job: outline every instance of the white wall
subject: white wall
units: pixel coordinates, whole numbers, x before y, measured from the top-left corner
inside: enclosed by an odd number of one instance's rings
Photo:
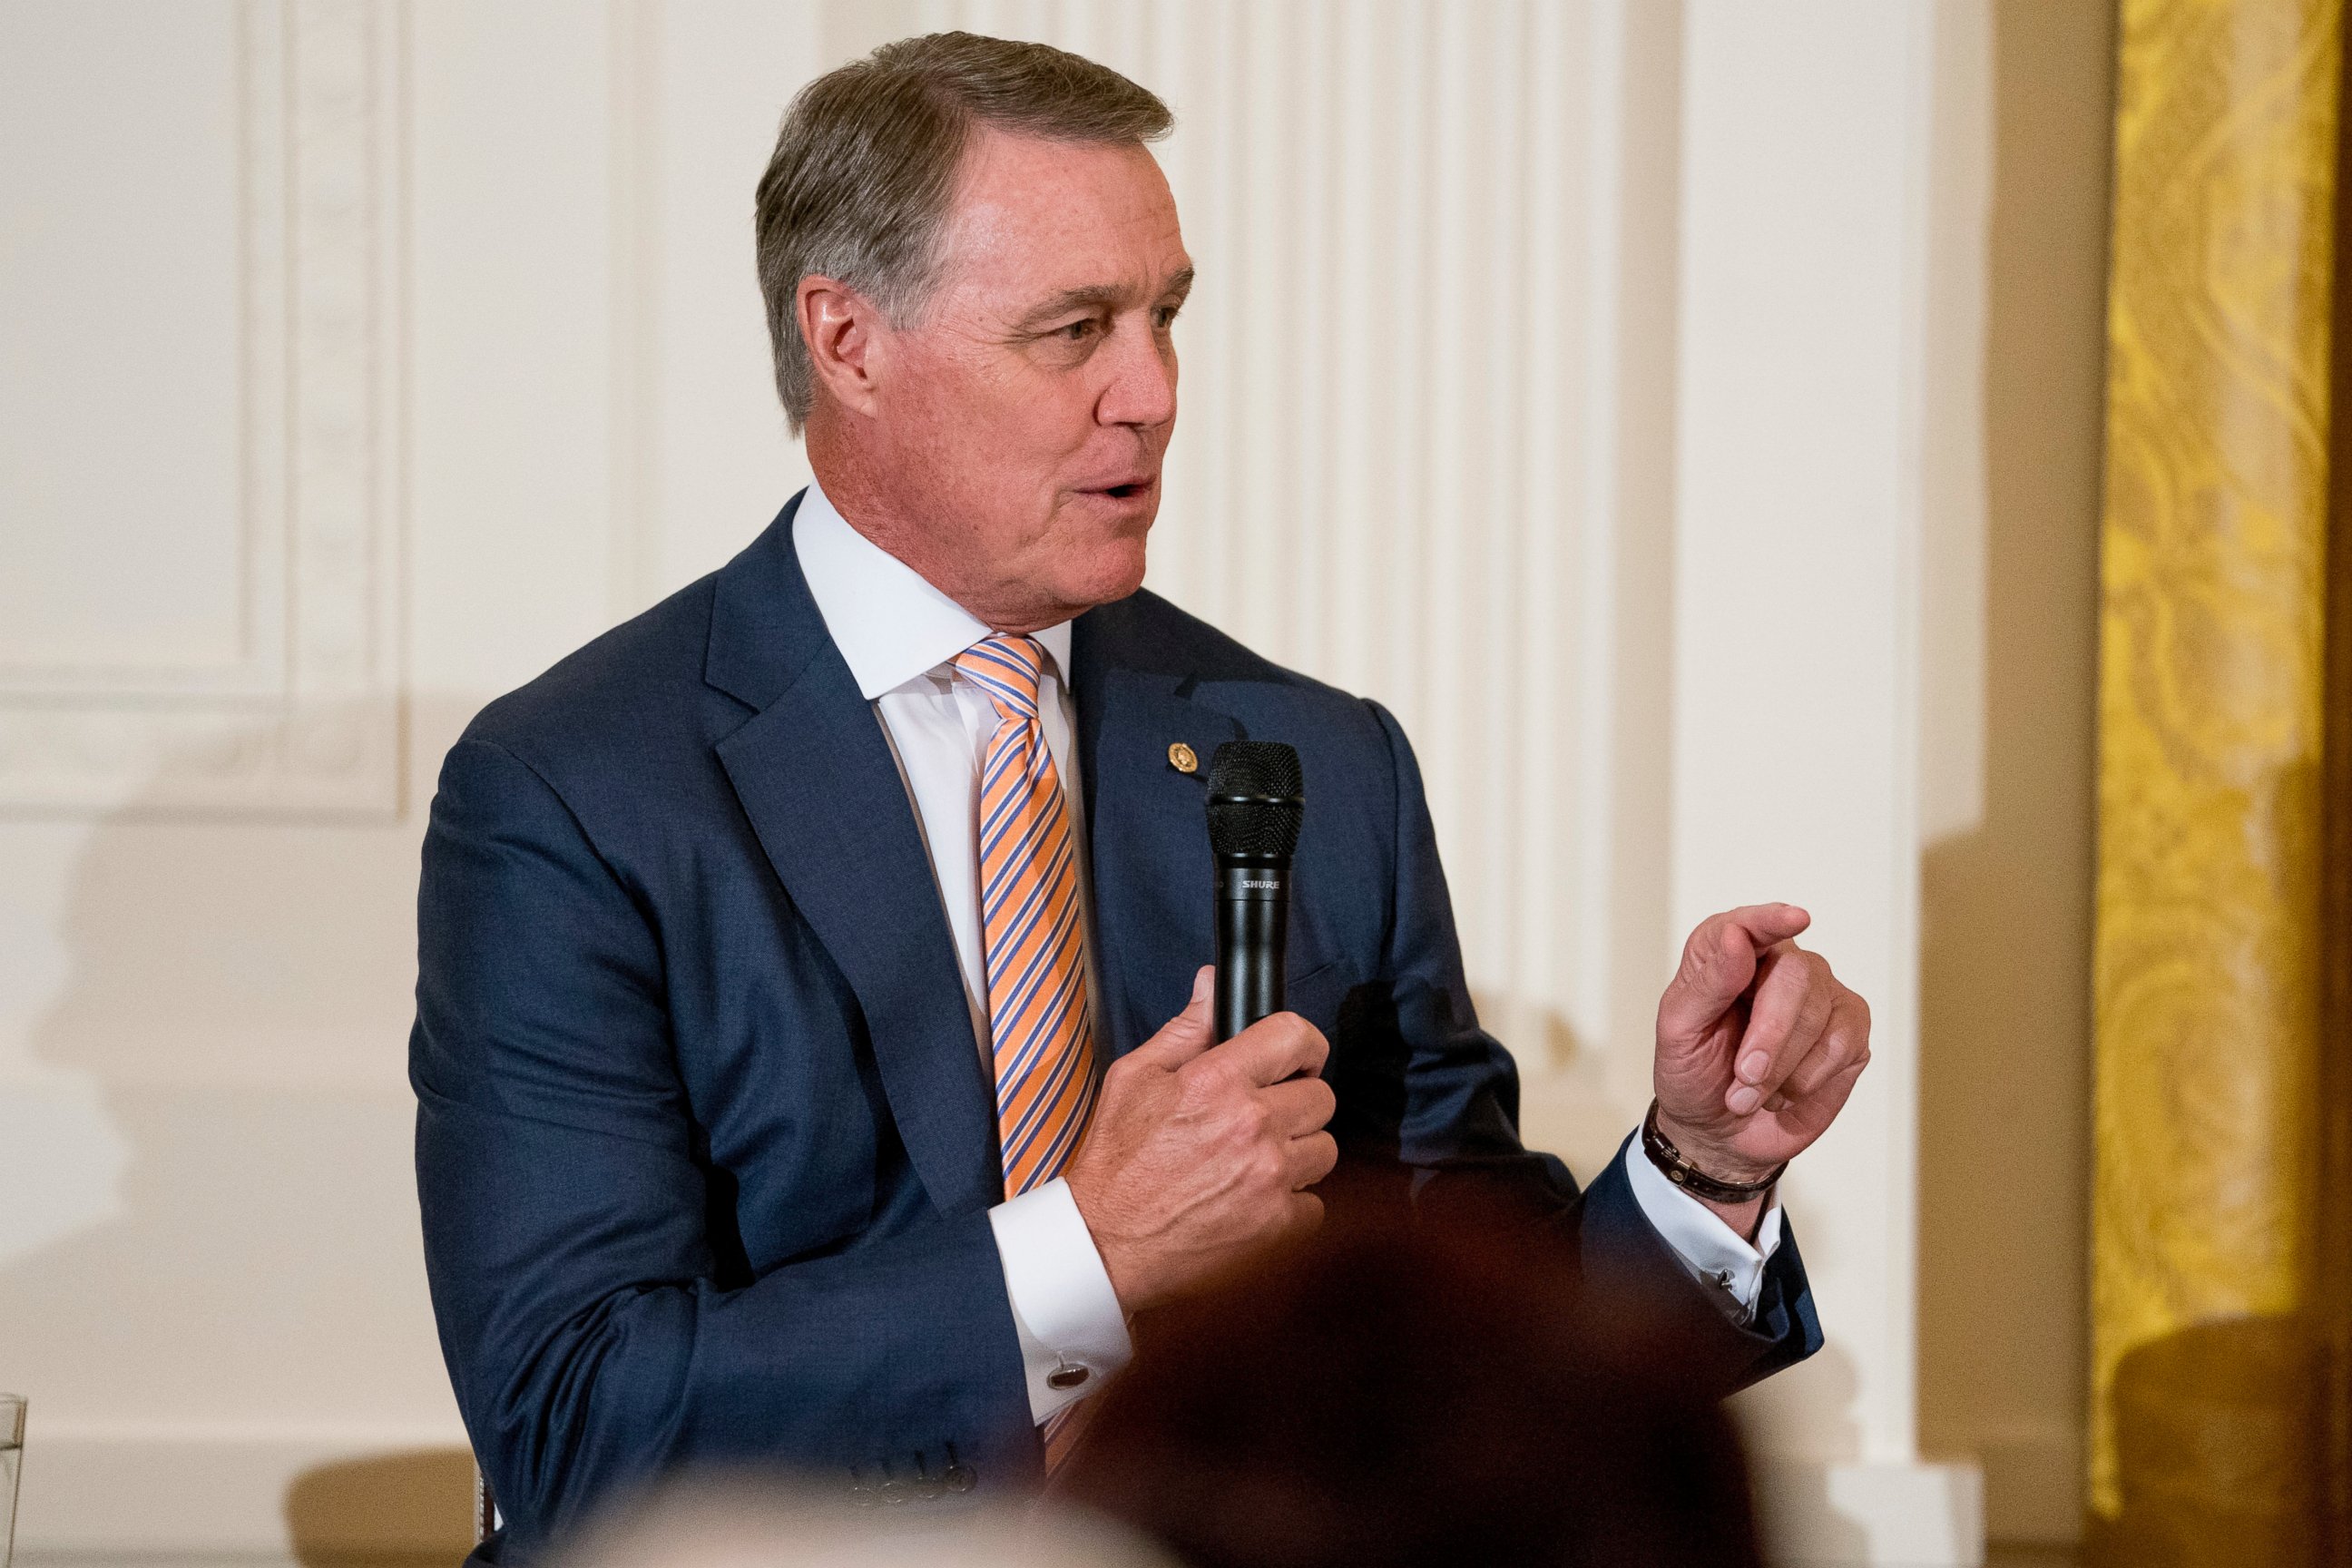
[[[809,75],[885,37],[943,24],[1037,36],[1097,53],[1164,92],[1182,124],[1164,153],[1203,279],[1185,325],[1186,404],[1154,557],[1154,585],[1282,659],[1391,703],[1420,745],[1480,997],[1528,1072],[1528,1133],[1591,1170],[1647,1100],[1649,1016],[1684,926],[1712,907],[1769,896],[1810,903],[1826,950],[1878,1005],[1878,1063],[1845,1121],[1790,1183],[1832,1348],[1751,1405],[1795,1549],[1822,1561],[1967,1562],[1975,1549],[1970,1474],[1916,1458],[1912,1248],[1923,388],[1938,372],[1925,234],[1950,189],[1927,119],[1939,93],[1976,91],[1963,5],[1337,0],[1048,4],[264,0],[0,0],[0,317],[31,327],[0,368],[0,1383],[34,1397],[22,1535],[28,1549],[272,1551],[341,1527],[303,1511],[323,1480],[459,1445],[417,1267],[404,1074],[415,847],[438,755],[476,705],[740,547],[803,472],[772,405],[750,256],[750,195],[783,100]],[[428,1544],[451,1523],[415,1508],[352,1539]]]
[[[1922,5],[1806,6],[1796,16],[1834,26],[1834,44],[1783,13],[1718,0],[1692,6],[1686,46],[1675,613],[1672,889],[1678,929],[1725,905],[1783,897],[1814,911],[1810,938],[1874,1006],[1874,1062],[1833,1132],[1791,1169],[1784,1196],[1805,1249],[1830,1343],[1818,1358],[1742,1402],[1786,1459],[1827,1464],[1825,1475],[1791,1475],[1780,1500],[1790,1544],[1807,1554],[1949,1562],[1981,1543],[1980,1482],[1972,1467],[1921,1464],[1917,1446],[1916,1221],[1922,549],[1927,510],[1968,479],[1929,469],[1931,391],[1971,371],[1975,343],[1937,339],[1929,241],[1981,249],[1982,207],[1935,212],[1936,199],[1982,195],[1934,157],[1980,159],[1977,149],[1937,146],[1937,92],[1982,85],[1974,40]]]

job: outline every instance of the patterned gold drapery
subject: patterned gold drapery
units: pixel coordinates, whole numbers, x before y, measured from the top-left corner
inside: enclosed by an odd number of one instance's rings
[[[2323,918],[2330,400],[2343,0],[2123,0],[2118,83],[2102,576],[2091,1425],[2091,1541],[2099,1561],[2135,1564],[2302,1564],[2331,1561],[2331,1455],[2338,1450],[2332,1256],[2323,1242],[2326,921]]]

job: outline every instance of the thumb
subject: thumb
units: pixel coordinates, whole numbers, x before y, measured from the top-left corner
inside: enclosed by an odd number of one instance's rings
[[[1727,1012],[1753,982],[1760,957],[1780,942],[1792,939],[1810,924],[1810,914],[1789,903],[1742,907],[1709,917],[1690,934],[1679,967],[1661,1000],[1657,1029],[1662,1042],[1693,1043]]]
[[[1157,1064],[1171,1071],[1205,1052],[1213,1043],[1211,1016],[1215,970],[1204,965],[1196,972],[1192,994],[1185,1008],[1139,1047],[1137,1054],[1149,1053]]]

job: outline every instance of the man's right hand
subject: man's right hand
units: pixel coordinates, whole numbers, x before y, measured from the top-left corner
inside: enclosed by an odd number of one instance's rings
[[[1320,1222],[1322,1201],[1303,1190],[1328,1174],[1338,1161],[1337,1142],[1324,1129],[1337,1104],[1332,1089],[1318,1078],[1329,1047],[1318,1029],[1293,1013],[1276,1013],[1222,1044],[1212,1044],[1210,1017],[1213,970],[1202,968],[1185,1012],[1108,1069],[1087,1136],[1063,1173],[1124,1309],[1137,1311],[1177,1295],[1271,1241]]]

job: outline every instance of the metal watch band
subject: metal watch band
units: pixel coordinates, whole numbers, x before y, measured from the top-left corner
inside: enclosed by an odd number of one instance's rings
[[[1662,1132],[1657,1125],[1658,1104],[1654,1098],[1642,1128],[1643,1149],[1650,1161],[1675,1185],[1699,1197],[1724,1203],[1743,1203],[1764,1194],[1776,1184],[1787,1168],[1786,1161],[1755,1184],[1728,1183],[1709,1175],[1689,1161]]]

